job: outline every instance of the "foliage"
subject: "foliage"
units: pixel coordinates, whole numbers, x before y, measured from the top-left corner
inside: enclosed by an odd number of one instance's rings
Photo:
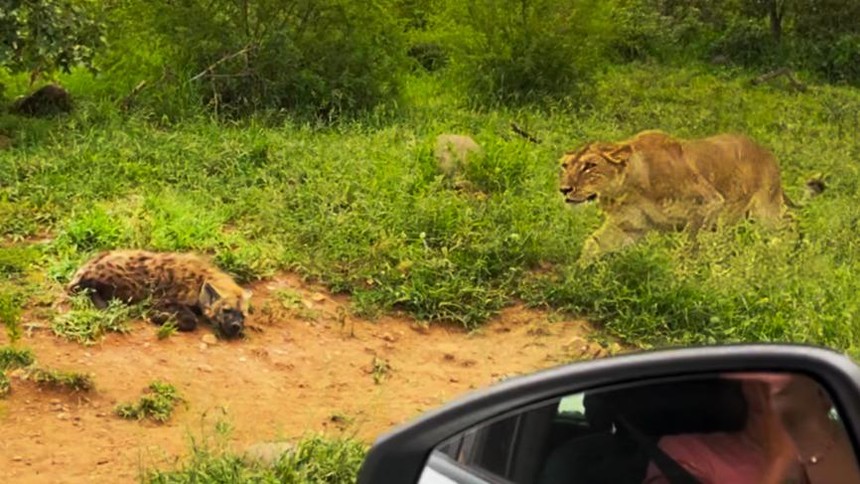
[[[111,11],[116,21],[111,30],[118,47],[110,56],[111,73],[122,76],[128,65],[124,48],[143,39],[157,48],[158,56],[150,54],[144,65],[150,65],[150,82],[154,76],[177,78],[187,92],[192,90],[208,106],[220,114],[246,114],[258,109],[284,110],[326,118],[370,109],[397,94],[400,73],[406,64],[400,30],[390,11],[390,0],[355,2],[344,0],[297,0],[285,1],[255,0],[240,2],[230,0],[169,2],[141,1],[124,2]]]
[[[0,347],[0,371],[10,369],[22,368],[31,365],[35,360],[32,352],[28,349],[21,349],[10,347]]]
[[[109,332],[124,333],[129,332],[128,321],[141,317],[145,311],[145,305],[128,305],[116,300],[111,300],[105,310],[96,309],[85,292],[71,297],[72,307],[69,311],[56,316],[52,325],[52,329],[55,334],[69,340],[86,345],[93,344]]]
[[[125,403],[117,405],[115,409],[115,413],[122,418],[142,420],[148,418],[157,422],[163,423],[169,420],[177,403],[182,400],[176,388],[171,384],[159,381],[154,381],[148,386],[147,393],[141,397],[137,403]]]
[[[20,339],[22,331],[20,324],[20,318],[22,310],[22,304],[20,295],[4,288],[0,287],[0,321],[4,326],[8,337],[12,343]]]
[[[297,442],[293,450],[288,451],[271,467],[264,467],[260,464],[248,462],[240,456],[233,453],[204,446],[194,446],[191,458],[178,469],[169,471],[152,471],[146,477],[146,481],[153,484],[168,483],[191,483],[204,481],[225,482],[298,483],[336,484],[355,482],[358,471],[366,453],[366,447],[354,439],[335,439],[314,435],[302,439]]]
[[[480,0],[472,2],[449,2],[435,20],[440,37],[452,50],[452,64],[456,76],[474,98],[484,101],[512,103],[538,100],[548,97],[558,98],[575,97],[588,85],[591,75],[605,63],[603,56],[613,31],[609,25],[610,10],[607,2],[592,0],[583,1],[521,0]]]
[[[91,376],[87,374],[40,368],[36,367],[32,367],[25,370],[24,377],[43,387],[56,390],[68,390],[76,392],[87,392],[94,389],[94,383]]]
[[[10,393],[11,389],[11,383],[8,376],[2,371],[0,371],[0,399],[6,396]]]
[[[87,1],[69,0],[0,0],[0,68],[6,68],[14,72],[49,73],[58,70],[69,72],[74,66],[81,65],[92,67],[96,51],[103,45],[101,25],[93,16],[94,4]]]

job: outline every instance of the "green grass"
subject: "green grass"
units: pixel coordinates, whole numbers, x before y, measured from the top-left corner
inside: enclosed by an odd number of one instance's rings
[[[3,325],[10,341],[14,342],[21,338],[22,332],[20,321],[22,310],[22,303],[20,295],[15,291],[10,290],[0,285],[0,321]]]
[[[2,371],[0,371],[0,398],[7,396],[11,391],[11,383],[7,375]]]
[[[291,270],[353,296],[356,314],[373,315],[398,308],[426,321],[453,321],[475,329],[505,305],[519,299],[593,319],[611,333],[639,345],[723,341],[800,341],[823,344],[858,354],[859,293],[860,253],[856,235],[860,190],[860,142],[857,137],[860,94],[856,89],[815,85],[802,95],[770,86],[750,87],[746,72],[691,65],[680,69],[636,64],[611,69],[597,77],[589,104],[513,109],[476,109],[441,77],[416,77],[407,84],[403,108],[393,116],[368,118],[322,127],[288,121],[276,125],[254,118],[227,124],[196,117],[165,124],[134,115],[124,118],[84,97],[80,113],[51,124],[24,123],[14,131],[29,141],[0,154],[0,231],[12,239],[45,230],[57,236],[42,253],[48,276],[63,283],[79,263],[100,249],[123,247],[204,251],[244,282],[266,277],[277,270]],[[655,236],[642,245],[582,272],[574,264],[584,238],[602,222],[595,206],[566,207],[556,191],[559,153],[594,139],[616,140],[653,127],[686,137],[741,130],[770,147],[779,157],[788,194],[807,205],[797,212],[801,234],[770,235],[748,225],[704,237],[699,253],[691,255],[678,235]],[[452,190],[437,173],[431,153],[433,136],[445,132],[469,133],[484,147],[487,156],[463,174],[484,196]],[[817,198],[805,201],[803,183],[815,172],[829,176],[830,188]],[[533,145],[509,132],[512,119],[544,141]],[[74,336],[78,323],[66,324]]]
[[[9,347],[0,347],[0,371],[10,369],[22,368],[33,364],[35,360],[32,351],[25,349]]]
[[[175,321],[169,320],[158,328],[157,333],[157,338],[160,340],[166,339],[173,335],[178,331],[178,327]]]
[[[292,451],[287,451],[273,466],[269,467],[243,459],[241,455],[226,450],[197,445],[193,447],[191,457],[176,469],[149,471],[144,480],[151,484],[215,482],[295,483],[334,484],[344,484],[356,482],[357,474],[366,452],[366,446],[352,439],[334,439],[321,436],[310,436],[300,440]]]
[[[148,386],[147,393],[140,398],[137,403],[125,403],[117,405],[115,409],[115,413],[122,418],[139,420],[148,419],[161,423],[163,423],[169,420],[177,403],[182,400],[178,392],[174,386],[168,383],[159,381],[154,381]]]
[[[99,340],[108,333],[126,333],[130,331],[128,322],[141,317],[145,311],[145,305],[127,305],[116,300],[112,300],[104,310],[97,309],[91,302],[88,296],[82,293],[71,297],[72,307],[69,311],[56,316],[51,327],[55,334],[71,341],[86,345],[92,344]]]
[[[67,390],[77,392],[87,392],[93,390],[95,386],[91,376],[87,374],[34,367],[25,370],[25,378],[31,381],[42,387],[54,390]]]

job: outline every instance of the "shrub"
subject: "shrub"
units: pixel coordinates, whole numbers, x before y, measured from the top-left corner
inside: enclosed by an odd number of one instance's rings
[[[246,114],[258,109],[279,109],[326,117],[370,109],[398,93],[399,72],[406,66],[404,45],[388,0],[357,2],[345,0],[295,0],[280,2],[253,0],[244,2],[191,0],[183,2],[150,2],[141,0],[129,2],[115,14],[122,21],[113,26],[112,33],[119,38],[118,45],[128,45],[128,35],[146,38],[161,51],[161,56],[148,58],[152,70],[167,69],[197,95],[201,101],[220,114]],[[118,69],[125,54],[121,49],[111,53]],[[113,74],[125,75],[114,69]]]
[[[452,62],[457,79],[463,83],[476,100],[494,102],[529,102],[549,97],[562,98],[577,95],[588,82],[592,73],[606,62],[603,57],[612,29],[607,25],[611,8],[606,2],[596,1],[509,0],[503,1],[480,0],[473,2],[450,2],[436,20],[437,28],[447,44],[452,46]]]

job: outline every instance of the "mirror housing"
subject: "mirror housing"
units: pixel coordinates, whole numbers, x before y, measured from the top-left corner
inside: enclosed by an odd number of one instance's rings
[[[357,484],[412,484],[418,482],[427,460],[434,448],[447,439],[500,415],[553,398],[603,387],[635,383],[648,380],[689,376],[705,373],[776,371],[802,373],[814,378],[829,392],[844,422],[854,448],[860,448],[860,368],[846,356],[826,348],[786,344],[739,344],[731,345],[668,349],[636,353],[570,364],[507,380],[488,388],[476,391],[403,425],[380,437],[370,450],[359,472]]]

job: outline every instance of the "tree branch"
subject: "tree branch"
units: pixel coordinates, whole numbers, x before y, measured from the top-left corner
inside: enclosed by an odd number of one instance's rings
[[[541,145],[542,141],[536,138],[527,132],[522,128],[514,122],[511,122],[510,125],[513,131],[520,136],[533,143]]]
[[[212,70],[223,63],[234,58],[244,54],[248,52],[255,47],[252,45],[248,45],[239,51],[228,55],[220,59],[190,79],[192,82],[199,79],[207,74],[211,74]]]

